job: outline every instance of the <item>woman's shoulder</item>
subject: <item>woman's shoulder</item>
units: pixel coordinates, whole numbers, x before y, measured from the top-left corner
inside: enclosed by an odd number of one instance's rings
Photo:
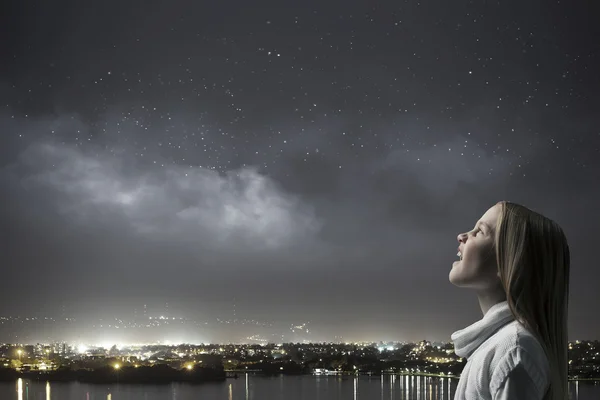
[[[549,377],[550,371],[548,359],[542,346],[535,336],[517,321],[513,321],[502,328],[495,336],[494,347],[494,358],[490,364],[490,373],[492,377],[492,385],[501,385],[511,372],[520,367],[526,371],[542,392],[549,381]]]
[[[547,360],[546,358],[544,349],[538,339],[525,327],[522,324],[515,320],[505,326],[503,330],[500,331],[499,342],[507,350],[514,350],[516,354],[522,355],[521,354],[525,353],[533,357],[540,357]]]
[[[514,320],[501,328],[496,334],[496,341],[506,346],[519,347],[533,352],[542,351],[543,353],[543,348],[535,336],[524,326],[519,322]]]

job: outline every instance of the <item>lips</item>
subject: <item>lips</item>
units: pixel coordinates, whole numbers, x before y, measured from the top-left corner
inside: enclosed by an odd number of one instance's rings
[[[460,245],[457,250],[457,255],[460,259],[461,261],[463,258],[463,252],[460,247]]]

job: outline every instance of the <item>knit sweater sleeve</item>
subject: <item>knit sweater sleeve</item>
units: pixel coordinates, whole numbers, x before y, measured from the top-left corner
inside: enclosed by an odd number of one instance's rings
[[[523,365],[518,365],[509,373],[500,385],[500,386],[493,396],[493,400],[542,400],[542,399],[531,377]]]

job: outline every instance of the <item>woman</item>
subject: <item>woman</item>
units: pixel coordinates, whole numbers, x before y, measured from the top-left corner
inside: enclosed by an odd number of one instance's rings
[[[569,248],[563,231],[557,223],[520,205],[508,202],[499,202],[485,213],[470,232],[458,234],[458,254],[460,261],[455,261],[449,275],[450,282],[456,286],[473,289],[477,295],[484,317],[470,326],[452,334],[456,355],[467,359],[456,390],[455,400],[491,399],[496,400],[564,400],[568,399],[568,383],[567,326],[570,260]]]

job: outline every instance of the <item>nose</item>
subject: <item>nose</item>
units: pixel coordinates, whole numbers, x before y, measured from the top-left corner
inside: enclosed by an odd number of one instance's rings
[[[466,237],[468,236],[464,233],[462,233],[457,236],[457,239],[460,244],[461,243],[465,243],[466,241]]]

